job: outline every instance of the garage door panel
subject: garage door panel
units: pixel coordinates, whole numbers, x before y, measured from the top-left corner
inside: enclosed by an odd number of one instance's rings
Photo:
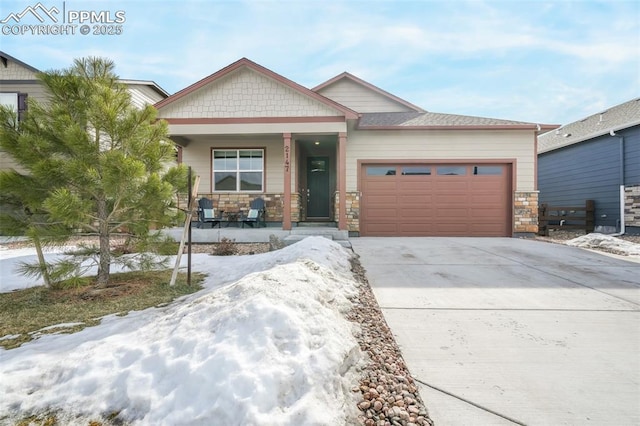
[[[457,179],[453,180],[439,181],[436,183],[435,187],[437,191],[460,192],[467,192],[469,189],[469,182],[465,181],[461,181]]]
[[[434,232],[434,227],[432,224],[424,223],[417,223],[413,224],[407,223],[403,223],[399,225],[399,231],[404,234],[422,235],[429,234]]]
[[[369,181],[367,182],[366,191],[397,191],[397,184],[395,180],[383,179],[385,180],[381,180]]]
[[[434,204],[439,206],[454,205],[465,205],[469,204],[469,198],[467,194],[448,194],[435,194],[433,201]]]
[[[367,211],[365,219],[368,221],[382,221],[395,222],[397,215],[397,210],[393,209],[383,208],[379,208],[381,209],[376,209],[371,211]]]
[[[421,207],[410,207],[399,209],[397,213],[399,218],[418,218],[418,220],[426,221],[436,213],[436,207],[432,205],[428,205]]]
[[[409,206],[416,207],[414,206],[426,207],[432,205],[434,202],[433,197],[428,195],[424,195],[416,196],[402,194],[398,196],[398,202],[400,206]]]
[[[402,179],[399,183],[400,190],[404,192],[424,192],[429,190],[434,187],[434,183],[431,181],[409,181]]]
[[[366,198],[367,202],[373,206],[377,206],[381,205],[386,206],[395,206],[397,203],[397,198],[396,194],[390,193],[392,194],[383,194],[381,193],[376,195],[367,195]]]
[[[438,233],[439,235],[446,234],[454,234],[458,235],[460,234],[464,234],[468,232],[468,225],[465,223],[461,224],[457,222],[440,222],[434,225],[437,227]]]
[[[501,209],[504,205],[505,197],[503,194],[498,194],[486,193],[484,194],[473,194],[469,197],[469,201],[474,204],[479,206],[486,205],[498,205]]]
[[[361,229],[362,235],[397,236],[508,236],[511,232],[511,175],[509,166],[494,164],[487,168],[470,164],[430,164],[418,166],[399,163],[387,166],[399,170],[423,171],[430,168],[432,175],[405,175],[369,176],[362,174]],[[467,171],[462,175],[443,175],[435,173],[441,167],[445,169]]]
[[[464,207],[457,208],[453,207],[438,207],[435,218],[439,220],[446,219],[450,220],[453,218],[462,218],[465,220],[461,223],[466,223],[467,219],[470,217],[468,208]]]
[[[398,235],[399,231],[396,223],[382,222],[375,222],[367,224],[367,233],[372,234],[383,236],[389,236]]]

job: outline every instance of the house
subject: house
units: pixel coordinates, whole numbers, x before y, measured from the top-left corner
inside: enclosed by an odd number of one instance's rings
[[[43,103],[47,101],[47,95],[44,88],[36,77],[39,70],[23,62],[4,52],[0,51],[0,104],[10,106],[21,115],[27,111],[27,99],[31,98]],[[153,104],[167,97],[168,93],[155,83],[151,81],[129,80],[119,80],[127,85],[134,105],[141,107],[146,104]],[[0,170],[6,170],[17,166],[8,155],[0,150]]]
[[[538,139],[538,180],[541,203],[566,206],[583,205],[587,199],[595,200],[595,219],[596,231],[608,233],[621,232],[632,234],[640,234],[640,98],[636,98],[541,135]]]
[[[246,58],[243,58],[157,103],[158,115],[168,122],[171,137],[179,147],[180,159],[200,176],[199,195],[211,198],[220,210],[246,209],[252,198],[264,197],[267,208],[267,221],[286,230],[309,223],[330,223],[354,236],[504,236],[531,235],[537,231],[538,195],[536,184],[536,139],[539,132],[558,127],[524,122],[429,112],[348,73],[341,74],[310,90]]]

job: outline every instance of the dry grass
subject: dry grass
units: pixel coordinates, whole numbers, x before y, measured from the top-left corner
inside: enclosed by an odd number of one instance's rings
[[[132,272],[120,274],[112,274],[109,288],[97,289],[89,279],[84,285],[57,289],[47,289],[43,287],[36,287],[23,290],[0,294],[0,336],[12,336],[0,340],[0,345],[6,349],[12,349],[42,334],[51,333],[71,333],[99,323],[101,317],[111,314],[120,314],[166,304],[180,296],[192,293],[202,288],[200,284],[205,276],[201,274],[193,274],[191,286],[186,285],[186,274],[180,274],[174,287],[169,286],[171,271],[156,271],[152,272]],[[61,324],[64,326],[45,330],[41,329]]]

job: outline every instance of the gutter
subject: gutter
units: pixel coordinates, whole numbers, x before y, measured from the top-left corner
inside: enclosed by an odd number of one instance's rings
[[[619,141],[619,163],[620,161],[619,176],[620,190],[619,197],[620,219],[619,221],[620,225],[620,231],[614,236],[619,236],[624,235],[626,231],[625,222],[625,153],[624,135],[617,135],[615,131],[611,130],[608,134],[612,137],[618,137]]]

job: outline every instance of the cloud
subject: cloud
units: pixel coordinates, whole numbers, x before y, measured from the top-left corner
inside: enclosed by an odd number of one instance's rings
[[[347,71],[428,110],[524,120],[562,123],[585,109],[640,95],[640,3],[624,1],[607,2],[473,1],[327,1],[322,3],[298,1],[238,1],[210,2],[185,0],[181,2],[164,0],[152,3],[134,2],[126,4],[127,19],[123,36],[114,37],[3,37],[3,50],[34,66],[45,69],[69,66],[73,58],[89,55],[108,56],[116,61],[118,73],[124,78],[153,80],[170,92],[176,92],[244,56],[304,86],[313,87],[342,72]]]

